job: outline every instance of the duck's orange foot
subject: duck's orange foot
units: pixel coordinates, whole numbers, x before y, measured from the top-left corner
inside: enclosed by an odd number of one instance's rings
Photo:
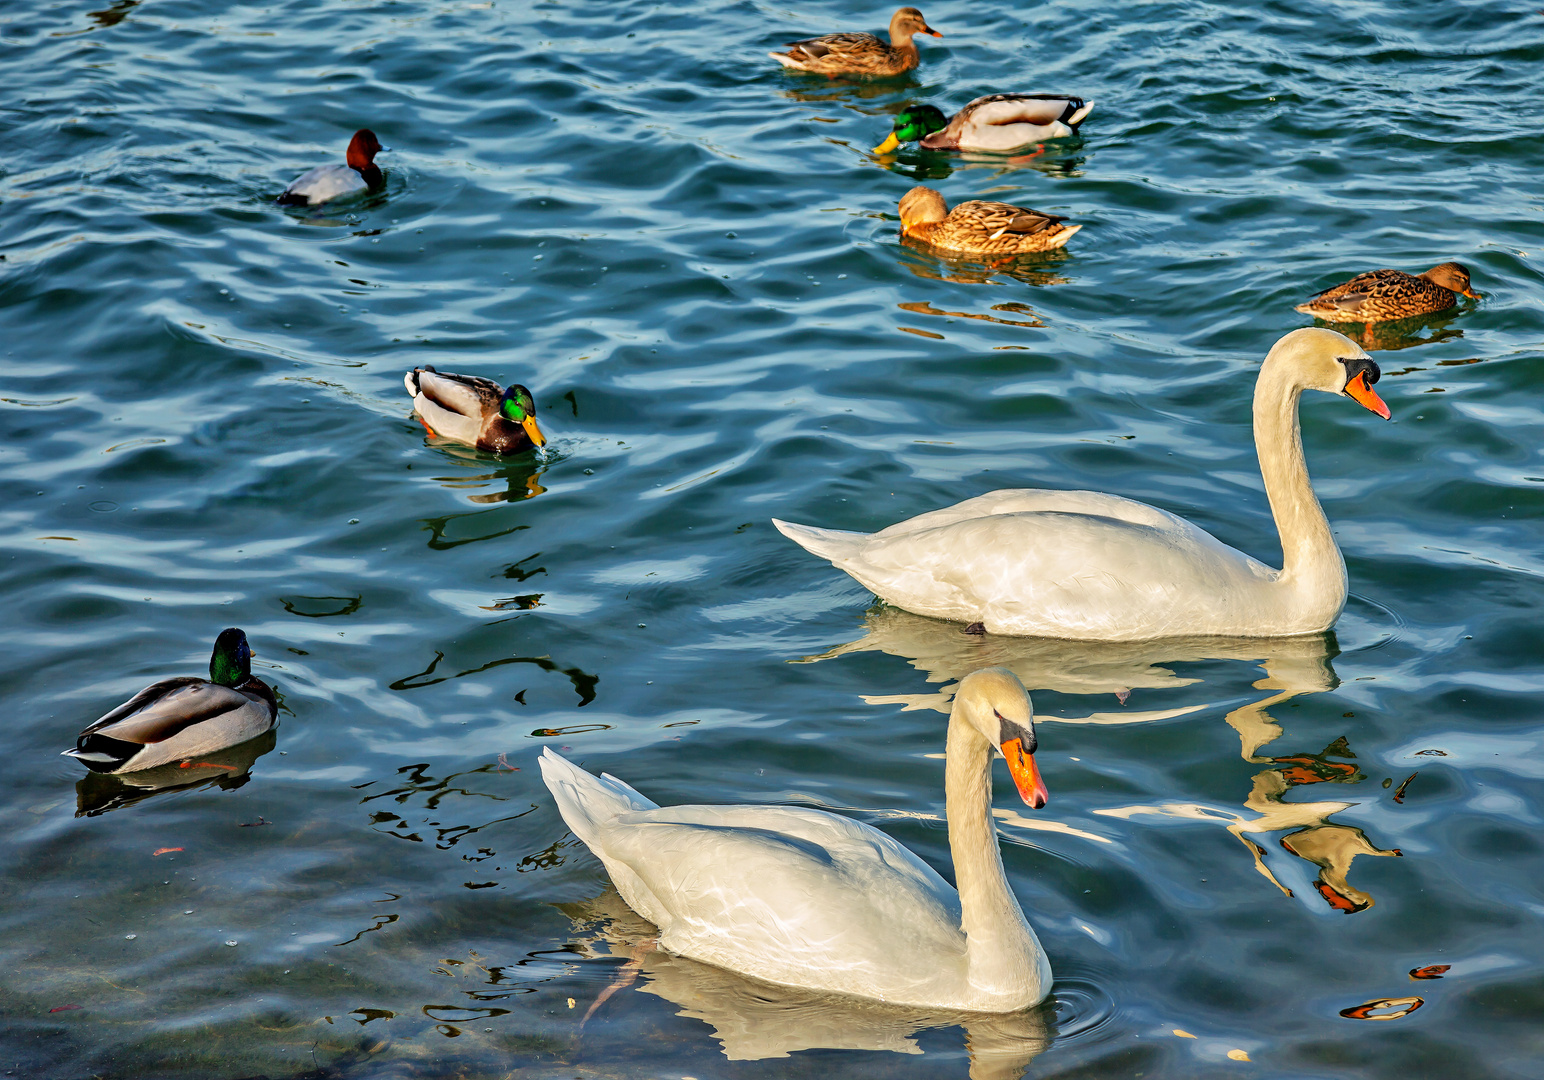
[[[1039,143],[1033,153],[1013,156],[1008,159],[1009,165],[1017,165],[1024,164],[1044,154],[1044,143]]]

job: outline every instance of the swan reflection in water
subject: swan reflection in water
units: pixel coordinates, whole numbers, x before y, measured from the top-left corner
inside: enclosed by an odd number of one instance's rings
[[[1330,662],[1339,651],[1332,634],[1273,639],[1210,638],[1106,643],[961,633],[960,627],[886,606],[869,612],[863,637],[802,661],[813,662],[859,652],[877,651],[904,658],[942,688],[930,694],[863,695],[868,704],[900,704],[907,710],[930,708],[948,714],[957,680],[982,667],[1001,666],[1011,669],[1032,693],[1039,688],[1069,695],[1114,695],[1119,705],[1078,718],[1037,714],[1037,722],[1118,725],[1169,720],[1208,708],[1204,702],[1143,711],[1123,708],[1131,690],[1173,690],[1202,681],[1179,675],[1164,664],[1214,660],[1261,661],[1266,675],[1252,686],[1272,693],[1226,713],[1225,720],[1239,735],[1243,760],[1272,766],[1257,774],[1241,811],[1200,803],[1164,802],[1095,809],[1095,815],[1125,819],[1176,819],[1221,824],[1248,849],[1258,872],[1289,897],[1293,895],[1266,863],[1267,849],[1253,837],[1281,832],[1280,847],[1318,867],[1314,888],[1333,909],[1352,915],[1373,906],[1374,898],[1346,880],[1353,860],[1359,855],[1400,856],[1400,849],[1380,849],[1359,828],[1330,821],[1331,816],[1358,804],[1351,801],[1288,802],[1284,797],[1292,788],[1321,783],[1355,784],[1367,778],[1352,763],[1356,756],[1343,737],[1316,754],[1265,756],[1260,751],[1284,733],[1268,711],[1300,695],[1329,692],[1340,684]]]
[[[657,928],[630,909],[609,883],[601,895],[590,901],[559,906],[574,922],[575,937],[568,948],[587,958],[617,957],[626,959],[614,980],[588,1007],[580,1026],[606,1010],[618,993],[632,987],[678,1006],[678,1015],[707,1022],[729,1061],[780,1058],[808,1049],[850,1049],[922,1054],[913,1036],[927,1028],[964,1027],[972,1080],[1019,1080],[1029,1063],[1051,1045],[1055,1017],[1049,1003],[1020,1013],[999,1014],[933,1012],[764,983],[656,949]]]
[[[233,791],[251,780],[250,771],[257,759],[276,747],[276,727],[244,743],[180,763],[172,763],[154,768],[121,774],[88,773],[77,782],[77,817],[96,816],[166,793],[210,786]]]

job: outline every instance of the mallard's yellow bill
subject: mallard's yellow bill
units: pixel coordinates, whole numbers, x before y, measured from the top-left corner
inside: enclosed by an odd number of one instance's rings
[[[884,142],[873,148],[873,153],[878,154],[885,154],[893,151],[901,144],[893,130]]]
[[[545,445],[547,439],[537,425],[534,415],[527,414],[522,422],[522,426],[534,445],[538,447]]]

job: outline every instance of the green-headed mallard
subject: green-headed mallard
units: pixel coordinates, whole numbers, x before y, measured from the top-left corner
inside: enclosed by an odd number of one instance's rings
[[[387,151],[370,129],[359,129],[353,136],[347,148],[345,165],[333,164],[315,167],[296,178],[275,201],[282,205],[315,205],[337,198],[378,190],[385,184],[383,173],[374,162],[376,154]]]
[[[219,634],[212,651],[209,680],[188,676],[165,679],[148,686],[82,731],[74,748],[61,752],[79,760],[94,772],[111,773],[130,772],[197,757],[247,741],[271,729],[278,710],[273,690],[250,673],[252,652],[242,629],[228,627]]]
[[[504,455],[513,454],[544,445],[548,441],[537,425],[533,397],[523,385],[514,384],[505,389],[490,380],[475,376],[438,372],[432,365],[413,369],[404,376],[404,384],[424,425],[433,435],[446,437],[482,450]]]
[[[899,204],[902,234],[947,251],[991,255],[1008,255],[1046,251],[1062,247],[1082,225],[1065,225],[1065,218],[1006,203],[973,200],[961,203],[949,211],[940,192],[919,185],[905,194]]]
[[[917,66],[920,54],[911,37],[919,32],[942,38],[941,33],[928,26],[921,12],[911,6],[896,10],[890,22],[891,43],[887,45],[874,35],[861,32],[842,32],[790,43],[785,54],[774,52],[767,54],[788,68],[830,76],[888,77],[901,74]]]
[[[1390,269],[1380,269],[1361,274],[1342,284],[1321,292],[1295,309],[1326,321],[1366,323],[1394,320],[1446,310],[1456,305],[1458,295],[1478,300],[1471,287],[1469,270],[1457,262],[1446,262],[1417,275]]]
[[[895,150],[901,143],[918,141],[924,149],[1009,152],[1045,140],[1072,137],[1095,105],[1080,98],[1062,95],[1009,93],[984,96],[973,100],[947,121],[940,109],[930,104],[910,104],[894,117],[893,132],[872,151],[879,155]]]

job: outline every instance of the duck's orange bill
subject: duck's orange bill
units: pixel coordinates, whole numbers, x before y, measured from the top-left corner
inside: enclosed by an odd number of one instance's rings
[[[1360,404],[1387,420],[1391,418],[1391,411],[1367,381],[1367,372],[1361,371],[1345,386],[1345,392]]]
[[[540,430],[533,415],[527,414],[522,422],[522,426],[534,445],[538,447],[544,446],[547,441],[546,437]]]
[[[900,145],[900,141],[894,132],[892,131],[883,142],[872,149],[872,153],[877,154],[884,154],[892,152]]]
[[[1037,767],[1032,753],[1025,753],[1020,740],[1016,738],[1003,743],[1000,748],[1007,762],[1010,773],[1024,802],[1035,809],[1043,808],[1048,800],[1048,793]]]

